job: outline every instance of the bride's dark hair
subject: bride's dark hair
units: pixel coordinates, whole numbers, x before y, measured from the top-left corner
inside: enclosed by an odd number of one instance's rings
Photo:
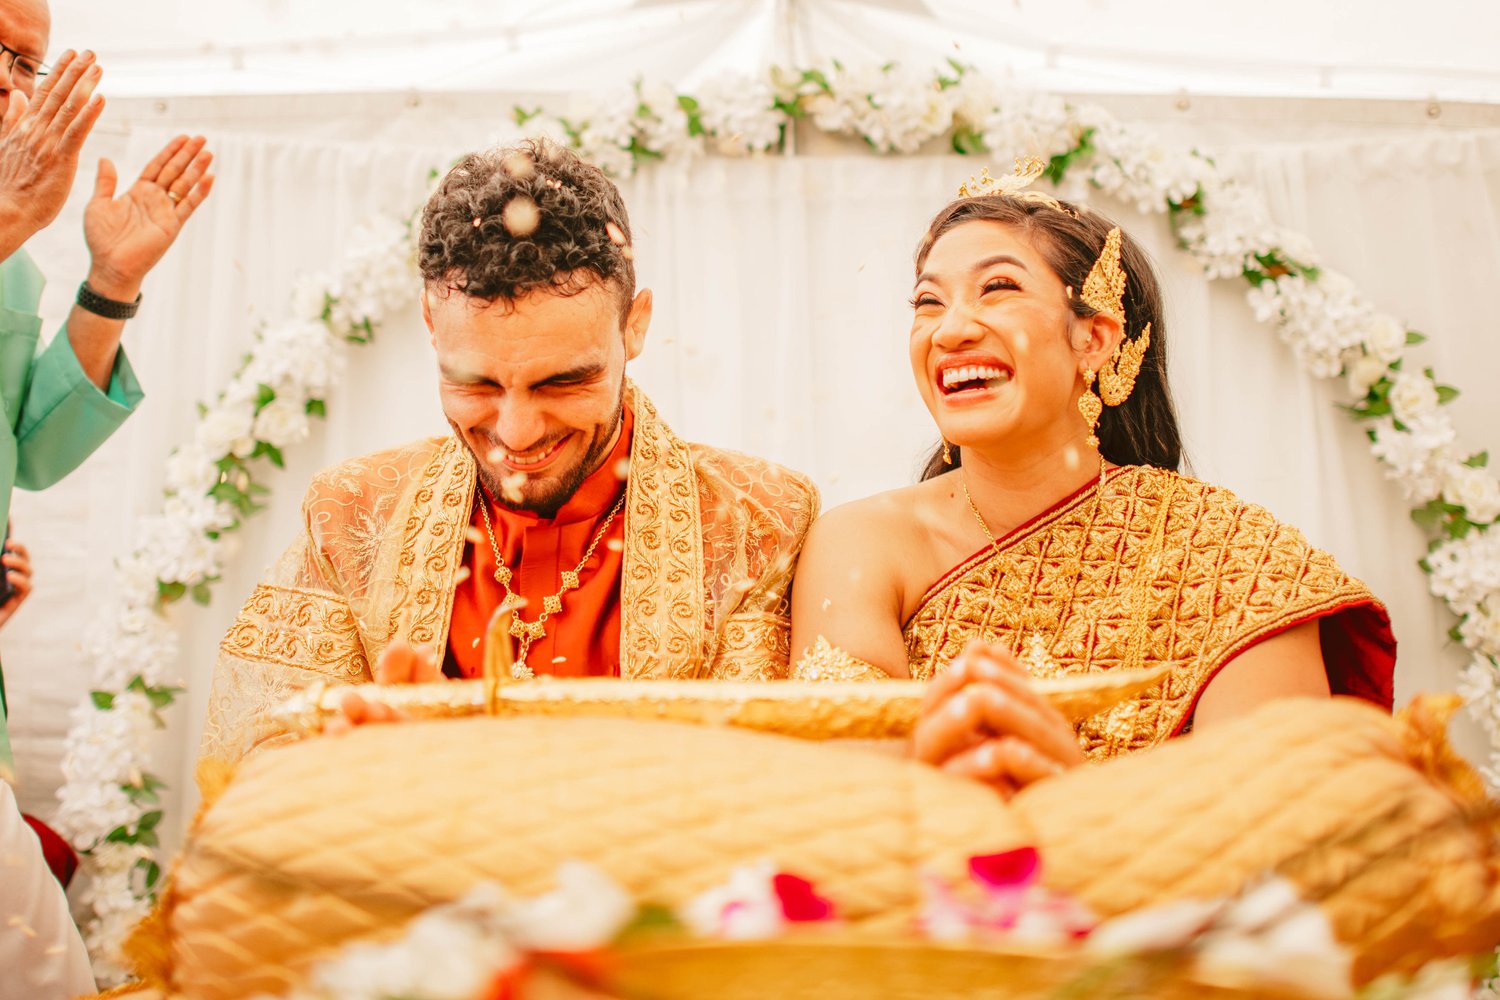
[[[1127,275],[1125,298],[1125,336],[1135,340],[1149,322],[1152,337],[1130,397],[1118,407],[1105,406],[1097,430],[1102,455],[1117,465],[1147,465],[1176,471],[1183,460],[1181,438],[1166,376],[1165,332],[1161,290],[1145,250],[1122,230],[1121,264]],[[1041,202],[994,195],[956,200],[937,213],[916,250],[916,273],[920,273],[933,246],[944,234],[967,222],[990,221],[1012,226],[1029,236],[1057,276],[1075,291],[1068,303],[1078,317],[1090,317],[1097,311],[1082,302],[1079,294],[1115,223],[1089,210],[1064,211]],[[952,446],[953,464],[944,463],[940,445],[927,460],[921,479],[926,480],[962,463],[960,448]]]

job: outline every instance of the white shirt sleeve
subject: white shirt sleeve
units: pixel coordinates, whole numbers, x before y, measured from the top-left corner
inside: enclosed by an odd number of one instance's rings
[[[95,992],[96,987],[83,941],[69,911],[65,893],[47,866],[37,836],[22,818],[9,783],[0,779],[0,1000],[65,1000]]]

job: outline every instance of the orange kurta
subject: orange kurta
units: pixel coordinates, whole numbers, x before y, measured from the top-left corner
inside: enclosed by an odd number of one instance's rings
[[[629,460],[634,418],[627,406],[618,442],[601,466],[583,484],[551,520],[491,502],[490,511],[497,546],[513,572],[512,591],[527,601],[519,617],[533,622],[541,612],[544,598],[560,592],[562,571],[575,569],[600,527],[627,488],[619,473],[620,463]],[[545,635],[531,644],[526,663],[537,675],[570,676],[620,676],[620,600],[625,516],[617,516],[579,575],[581,586],[562,595],[562,609],[547,618]],[[456,587],[445,669],[450,676],[478,677],[482,669],[482,638],[489,619],[504,597],[504,589],[495,579],[495,559],[477,503],[487,502],[481,489],[469,522],[480,541],[466,543],[462,564],[471,574]]]

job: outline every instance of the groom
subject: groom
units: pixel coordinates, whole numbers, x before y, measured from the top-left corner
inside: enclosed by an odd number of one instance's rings
[[[450,171],[424,209],[418,253],[423,280],[422,309],[439,365],[438,391],[453,434],[354,459],[318,475],[304,499],[305,531],[251,596],[221,644],[202,753],[230,761],[283,736],[266,719],[271,705],[314,680],[357,682],[392,676],[478,676],[485,624],[503,601],[522,605],[511,626],[517,675],[758,679],[785,676],[789,649],[787,591],[798,552],[819,501],[808,479],[766,461],[681,440],[659,418],[649,399],[626,378],[626,366],[642,349],[653,310],[650,290],[636,290],[630,225],[619,191],[600,171],[552,143],[528,142],[511,149],[467,156]]]

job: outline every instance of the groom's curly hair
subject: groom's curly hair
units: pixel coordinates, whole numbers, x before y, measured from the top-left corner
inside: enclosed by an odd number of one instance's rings
[[[602,172],[567,149],[547,140],[526,140],[516,145],[467,155],[451,168],[423,208],[417,258],[424,280],[482,300],[511,302],[540,287],[565,295],[577,294],[599,281],[611,286],[621,298],[623,318],[635,294],[630,225],[620,191]]]

